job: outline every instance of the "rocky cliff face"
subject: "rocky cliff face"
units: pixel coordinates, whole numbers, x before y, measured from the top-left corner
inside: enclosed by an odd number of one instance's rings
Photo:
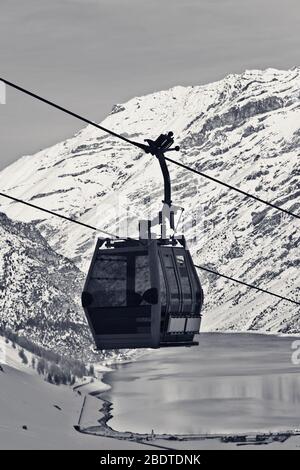
[[[75,357],[87,356],[87,352],[91,349],[91,338],[79,304],[80,292],[83,282],[83,275],[73,262],[54,252],[33,224],[12,221],[4,214],[0,212],[0,327],[10,328],[47,348],[54,349],[64,354],[72,352]]]
[[[133,99],[124,104],[115,106],[103,125],[138,141],[156,137],[163,131],[172,130],[182,151],[171,156],[201,171],[248,191],[299,214],[300,68],[287,71],[269,70],[263,71],[247,71],[241,75],[230,75],[222,81],[203,86],[178,87]],[[123,235],[125,218],[131,222],[130,236],[137,228],[137,217],[146,218],[149,212],[156,211],[163,194],[162,180],[156,159],[89,126],[71,138],[31,156],[25,156],[0,173],[0,186],[3,191],[109,231]],[[185,207],[186,220],[193,219],[197,229],[188,228],[186,233],[195,262],[286,296],[299,300],[299,222],[274,210],[207,180],[170,164],[174,203]],[[296,306],[201,272],[205,293],[204,328],[218,330],[244,330],[300,332],[300,310]],[[85,272],[94,243],[95,233],[58,219],[46,217],[37,211],[1,201],[3,210],[12,218],[35,223],[53,249],[71,259]]]

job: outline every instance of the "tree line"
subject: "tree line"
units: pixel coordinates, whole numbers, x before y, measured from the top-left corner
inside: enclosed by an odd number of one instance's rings
[[[35,369],[47,382],[58,385],[62,384],[67,385],[74,385],[77,379],[81,379],[85,376],[95,377],[94,367],[92,364],[88,367],[80,360],[68,357],[68,358],[38,345],[26,338],[9,329],[4,329],[0,327],[0,334],[5,337],[7,342],[10,341],[15,349],[17,344],[21,348],[18,353],[23,364],[28,364],[29,361],[27,356],[25,350],[33,354],[31,361],[31,367]]]

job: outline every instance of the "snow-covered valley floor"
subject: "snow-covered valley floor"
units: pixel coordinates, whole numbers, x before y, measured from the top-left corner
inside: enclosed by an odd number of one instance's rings
[[[0,360],[3,371],[0,370],[0,449],[125,449],[145,448],[138,444],[110,438],[91,436],[77,432],[74,427],[78,422],[85,393],[92,392],[91,386],[99,391],[106,387],[101,381],[96,381],[88,387],[83,387],[80,393],[68,386],[61,385],[57,386],[44,381],[31,366],[22,364],[17,351],[0,336]],[[101,402],[96,398],[89,396],[94,408],[95,413],[100,418]]]
[[[22,364],[19,354],[19,347],[13,348],[11,343],[6,343],[4,338],[0,336],[0,362],[3,370],[0,370],[0,449],[94,449],[99,450],[122,449],[151,449],[155,448],[176,449],[237,449],[241,450],[256,449],[300,449],[300,435],[280,436],[277,441],[267,437],[264,442],[255,442],[256,434],[250,433],[246,436],[247,442],[225,442],[221,436],[205,435],[184,436],[169,435],[152,437],[147,435],[140,439],[132,433],[130,437],[123,435],[128,433],[116,432],[106,426],[107,419],[103,419],[100,426],[98,420],[105,417],[102,411],[103,401],[99,399],[99,395],[110,387],[102,381],[102,374],[109,370],[106,366],[96,368],[99,378],[91,383],[84,381],[73,388],[63,385],[57,386],[44,381],[30,365]],[[73,426],[79,424],[83,432],[78,433]],[[30,353],[26,353],[27,357],[31,360]]]

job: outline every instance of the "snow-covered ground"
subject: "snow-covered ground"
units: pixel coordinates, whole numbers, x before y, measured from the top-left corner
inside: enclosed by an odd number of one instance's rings
[[[29,365],[22,364],[18,353],[19,347],[15,349],[0,336],[0,364],[4,370],[0,372],[0,449],[96,449],[100,450],[121,449],[149,449],[148,445],[113,438],[80,433],[73,428],[79,423],[84,428],[94,427],[101,416],[100,409],[102,405],[101,401],[91,394],[105,390],[108,386],[99,380],[81,386],[73,391],[71,387],[61,385],[57,386],[48,383],[38,376],[35,370]],[[231,449],[245,450],[252,449],[300,449],[300,436],[293,436],[283,442],[272,442],[262,446],[250,442],[242,445],[221,442],[219,438],[186,439],[182,441],[155,439],[150,439],[149,444],[153,450],[156,446],[171,449],[222,449],[226,450]],[[107,370],[105,366],[99,365],[96,369],[100,374]],[[86,404],[82,413],[82,405],[86,396]],[[26,351],[30,365],[31,355]]]
[[[3,368],[0,372],[0,449],[128,449],[142,448],[145,446],[109,438],[91,436],[77,432],[74,428],[78,423],[84,397],[84,394],[91,391],[90,387],[83,388],[80,394],[68,386],[58,386],[47,383],[29,366],[22,364],[18,352],[18,348],[14,349],[10,344],[6,344],[4,338],[0,336],[0,362]],[[89,402],[93,405],[94,419],[100,418],[101,401],[96,398],[89,396]],[[99,381],[95,381],[91,386],[100,390],[106,387]],[[29,359],[31,354],[25,352]],[[28,429],[23,429],[24,425]]]

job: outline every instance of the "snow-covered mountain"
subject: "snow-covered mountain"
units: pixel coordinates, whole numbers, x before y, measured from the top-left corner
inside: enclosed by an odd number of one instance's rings
[[[20,222],[14,222],[1,212],[0,214],[0,327],[14,330],[35,342],[48,348],[68,354],[72,351],[73,356],[81,357],[83,349],[88,351],[92,344],[90,334],[79,304],[80,294],[83,282],[83,275],[73,262],[58,254],[53,250],[33,225]]]
[[[171,156],[197,169],[266,199],[299,214],[300,68],[286,71],[272,69],[247,71],[241,75],[230,75],[218,82],[203,86],[178,87],[133,99],[124,104],[114,106],[111,113],[102,124],[113,130],[138,141],[148,138],[156,138],[161,132],[172,130],[182,151]],[[137,217],[145,217],[161,201],[163,189],[161,176],[156,159],[88,125],[73,137],[34,155],[21,158],[0,173],[0,189],[12,195],[115,233],[127,217],[137,229]],[[299,299],[299,222],[274,210],[207,180],[170,164],[174,203],[185,207],[186,217],[197,217],[196,237],[189,243],[195,262],[294,299]],[[300,310],[297,306],[201,272],[205,293],[205,329],[287,331],[300,332]],[[1,200],[1,209],[13,218],[35,223],[54,250],[71,259],[85,272],[96,234],[86,229],[14,203]],[[188,239],[196,234],[189,228],[186,234]]]

